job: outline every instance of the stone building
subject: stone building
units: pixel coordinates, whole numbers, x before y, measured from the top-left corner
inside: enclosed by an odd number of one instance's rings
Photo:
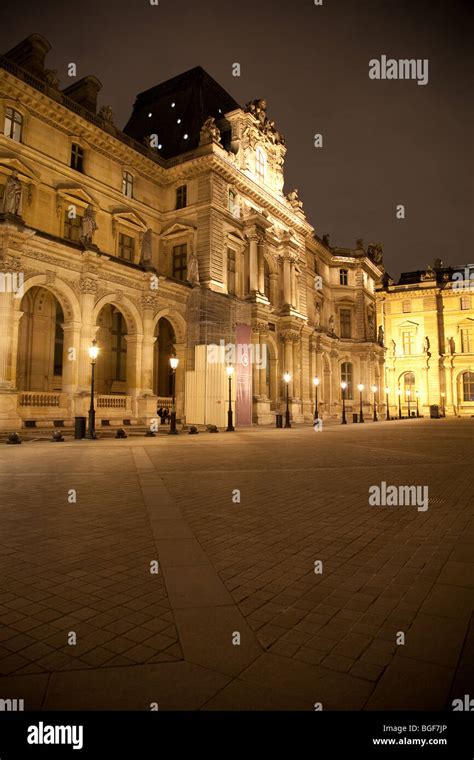
[[[409,406],[411,414],[416,414],[417,402],[420,414],[430,415],[430,405],[438,405],[441,414],[464,416],[474,415],[474,266],[443,267],[439,260],[425,270],[403,273],[397,284],[385,276],[383,285],[378,292],[378,322],[384,328],[386,349],[385,381],[389,391],[390,414],[407,416]]]
[[[286,403],[285,371],[291,374],[287,392],[294,421],[311,420],[314,412],[314,375],[319,377],[319,412],[324,417],[336,417],[341,411],[341,380],[346,381],[349,413],[356,383],[383,385],[383,343],[376,335],[376,289],[383,275],[380,246],[357,243],[352,250],[330,246],[327,238],[316,235],[296,191],[284,192],[285,141],[269,117],[264,100],[255,100],[242,107],[199,66],[139,95],[124,131],[117,129],[109,106],[96,107],[101,82],[89,75],[60,90],[56,73],[44,67],[50,43],[35,33],[0,58],[0,427],[5,430],[28,425],[72,424],[74,417],[85,415],[89,406],[91,371],[88,348],[95,338],[100,351],[96,364],[97,424],[150,424],[159,406],[170,405],[173,380],[169,362],[172,355],[180,359],[175,378],[177,417],[189,423],[224,423],[227,407],[226,361],[236,366],[232,390],[238,424],[270,424]],[[364,404],[372,403],[372,391],[364,391]]]

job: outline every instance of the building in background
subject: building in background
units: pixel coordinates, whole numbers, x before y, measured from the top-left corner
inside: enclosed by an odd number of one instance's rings
[[[474,416],[474,265],[467,265],[445,268],[439,260],[425,270],[403,273],[397,284],[385,277],[383,286],[378,292],[378,321],[384,330],[386,350],[385,381],[389,390],[390,410],[392,415],[397,415],[399,400],[402,413],[406,417],[410,404],[410,414],[416,414],[417,396],[420,414],[430,415],[430,405],[437,405],[443,415]]]
[[[149,424],[159,406],[170,406],[172,389],[171,356],[180,358],[176,376],[177,415],[187,423],[226,423],[226,361],[235,364],[234,395],[238,423],[271,424],[287,399],[283,373],[291,373],[288,391],[294,421],[312,420],[314,412],[314,376],[319,377],[319,413],[326,418],[340,415],[342,381],[346,381],[348,411],[359,409],[357,383],[364,383],[364,403],[368,409],[373,402],[372,385],[377,385],[376,400],[384,404],[383,337],[376,327],[376,290],[384,273],[380,246],[358,241],[352,250],[330,246],[328,238],[318,236],[307,219],[296,190],[284,194],[285,141],[267,115],[266,101],[255,100],[242,107],[199,66],[139,95],[124,132],[115,127],[110,107],[96,108],[101,84],[95,76],[87,76],[60,90],[56,74],[44,65],[50,43],[35,33],[0,58],[0,427],[5,430],[28,424],[71,424],[75,416],[87,415],[91,370],[87,348],[96,338],[100,351],[96,367],[97,415],[98,424]]]

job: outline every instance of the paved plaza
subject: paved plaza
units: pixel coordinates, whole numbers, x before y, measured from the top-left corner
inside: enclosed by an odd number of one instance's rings
[[[20,446],[1,445],[0,634],[0,698],[25,699],[25,709],[313,710],[318,702],[324,710],[451,709],[452,700],[474,692],[474,588],[473,443],[474,419],[420,419],[341,426],[333,423],[317,433],[309,426],[289,430],[255,429],[227,433],[74,441],[26,441]],[[369,506],[368,487],[382,483],[429,486],[429,506]]]

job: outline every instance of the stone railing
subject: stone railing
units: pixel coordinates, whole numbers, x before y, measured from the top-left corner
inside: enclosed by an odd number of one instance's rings
[[[172,398],[171,396],[169,397],[157,397],[156,401],[157,405],[157,409],[161,407],[166,408],[171,408],[172,404]]]
[[[18,402],[19,407],[49,407],[61,407],[63,404],[63,394],[59,393],[43,392],[23,392],[19,394]]]
[[[128,405],[129,397],[125,396],[113,395],[99,395],[96,397],[97,409],[127,409]]]

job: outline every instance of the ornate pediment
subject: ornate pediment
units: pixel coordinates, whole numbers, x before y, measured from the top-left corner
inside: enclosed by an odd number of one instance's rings
[[[96,209],[97,205],[93,197],[85,190],[79,186],[74,187],[70,186],[62,186],[56,188],[58,208],[63,204],[61,203],[66,203],[80,206],[81,208],[85,208],[89,205]]]
[[[35,185],[40,182],[40,178],[37,172],[32,169],[25,163],[19,159],[12,156],[4,155],[0,157],[0,173],[5,174],[11,174],[15,169],[19,179],[22,183]]]
[[[192,223],[185,221],[176,221],[168,224],[164,226],[161,232],[161,237],[164,238],[175,236],[182,234],[193,234],[197,232],[197,228]]]
[[[112,227],[114,234],[119,224],[138,232],[145,232],[147,229],[147,225],[143,219],[139,215],[132,211],[126,210],[112,212]]]

